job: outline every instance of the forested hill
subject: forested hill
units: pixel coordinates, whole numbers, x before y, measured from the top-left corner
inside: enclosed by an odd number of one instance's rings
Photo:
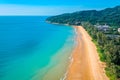
[[[80,25],[81,22],[85,22],[87,21],[93,24],[99,23],[100,24],[107,24],[113,26],[120,27],[120,6],[117,6],[113,8],[109,8],[102,10],[99,11],[95,10],[89,10],[76,12],[72,13],[68,13],[60,15],[54,16],[47,18],[46,22],[47,21],[48,21],[52,23],[68,24],[71,25]]]

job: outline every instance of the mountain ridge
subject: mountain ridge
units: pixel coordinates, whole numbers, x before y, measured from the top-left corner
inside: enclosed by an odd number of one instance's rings
[[[45,20],[51,22],[51,23],[55,22],[54,23],[66,24],[73,25],[80,25],[82,21],[83,22],[89,22],[93,24],[99,23],[102,24],[107,24],[111,26],[120,27],[120,6],[118,6],[111,8],[107,8],[102,10],[96,11],[98,10],[89,10],[79,11],[71,13],[67,13],[55,16],[53,16],[49,17]]]

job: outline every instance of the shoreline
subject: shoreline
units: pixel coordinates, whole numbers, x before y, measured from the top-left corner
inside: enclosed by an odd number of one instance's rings
[[[100,61],[100,59],[99,55],[97,51],[96,45],[92,42],[92,39],[87,32],[82,26],[71,25],[67,24],[63,24],[48,22],[47,20],[47,22],[51,24],[62,25],[69,26],[74,28],[76,33],[76,40],[75,40],[77,44],[76,43],[76,47],[74,47],[73,52],[70,54],[73,56],[70,56],[71,58],[69,62],[68,69],[67,68],[66,72],[60,80],[109,80],[108,76],[106,75],[105,70],[106,65],[105,63]],[[83,57],[85,56],[84,55],[81,53],[86,53],[87,57],[86,55],[85,57],[85,61]],[[75,71],[78,71],[78,74],[76,74],[77,72]],[[83,47],[85,48],[80,48]],[[80,59],[82,58],[83,60]],[[78,54],[79,52],[79,56]],[[76,60],[77,59],[79,60]]]
[[[67,69],[64,75],[62,75],[64,76],[59,79],[61,80],[66,80],[68,72],[70,72],[68,70],[71,66],[73,62],[73,58],[74,60],[73,56],[73,52],[72,50],[70,57],[69,55],[68,59],[69,57],[69,64]],[[74,28],[75,32],[75,38],[77,37],[77,28],[76,30],[75,26],[69,25],[67,26],[72,26]],[[77,43],[76,40],[74,38],[75,44],[73,51],[75,49]],[[58,24],[58,23],[57,22],[57,24]],[[63,23],[63,25],[64,25],[64,24]]]
[[[44,21],[47,23],[57,25],[69,26],[74,27],[74,26],[78,26],[79,25],[75,25],[63,24],[57,23],[48,21]]]
[[[88,34],[84,29],[83,27],[79,26],[75,26],[72,28],[75,28],[76,34],[76,41],[77,43],[75,49],[74,49],[72,54],[71,54],[72,56],[70,62],[70,64],[67,71],[66,72],[64,78],[61,80],[108,80],[110,79],[106,76],[104,68],[105,68],[105,64],[104,63],[100,61],[99,56],[97,52],[95,44],[91,41],[91,37]],[[82,54],[83,53],[85,54]]]
[[[73,38],[75,34],[74,35],[74,31],[73,30],[72,35],[69,35],[66,40],[63,46],[59,49],[58,50],[55,55],[51,56],[51,59],[48,65],[49,66],[47,66],[40,71],[39,70],[38,76],[35,77],[36,80],[41,78],[39,78],[40,76],[39,77],[40,72],[43,72],[44,70],[45,73],[44,77],[43,75],[41,79],[44,80],[50,79],[51,80],[59,80],[63,78],[64,74],[65,74],[67,69],[69,65],[69,63],[70,57],[72,53],[71,53],[74,48],[75,44],[74,46],[74,42],[75,42]],[[48,71],[45,72],[46,69]],[[58,74],[53,74],[56,73]]]

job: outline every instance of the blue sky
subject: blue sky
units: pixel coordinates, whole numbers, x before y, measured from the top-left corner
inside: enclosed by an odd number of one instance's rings
[[[103,9],[109,7],[113,7],[119,5],[120,5],[120,0],[0,0],[0,15],[54,15],[63,13],[67,13],[77,11],[85,10],[96,9],[98,10]]]

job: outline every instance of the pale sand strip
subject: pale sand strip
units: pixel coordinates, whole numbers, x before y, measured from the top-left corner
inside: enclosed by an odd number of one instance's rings
[[[100,61],[99,58],[96,48],[96,47],[92,41],[91,42],[91,38],[88,34],[84,29],[83,27],[79,26],[75,26],[76,31],[77,33],[76,38],[77,44],[73,52],[73,56],[72,54],[73,61],[71,65],[68,69],[68,71],[67,75],[66,80],[109,80],[107,76],[105,74],[104,67],[105,69],[105,64]]]

